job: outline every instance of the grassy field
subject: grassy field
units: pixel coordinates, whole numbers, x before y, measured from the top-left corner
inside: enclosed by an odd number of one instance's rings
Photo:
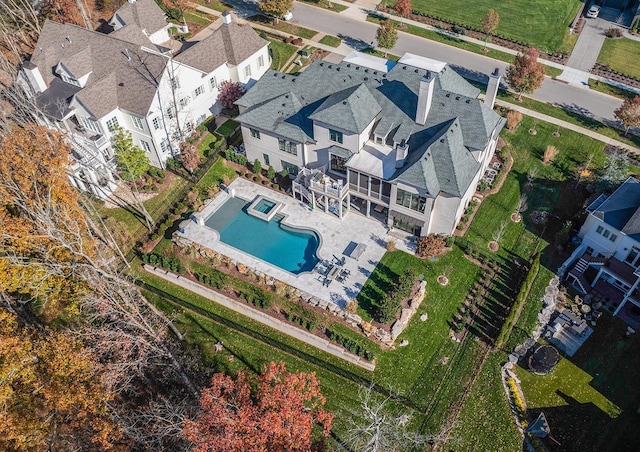
[[[292,35],[301,37],[305,39],[312,39],[318,32],[314,30],[308,29],[280,19],[277,24],[274,23],[274,19],[259,15],[250,17],[249,20],[279,31],[285,33]]]
[[[592,79],[589,79],[589,88],[600,92],[606,94],[623,99],[635,97],[637,94],[631,91],[612,85]]]
[[[272,58],[271,69],[278,71],[282,70],[284,65],[294,53],[298,50],[296,46],[282,42],[281,40],[269,39],[270,43],[270,47],[272,54]]]
[[[336,3],[329,0],[299,0],[303,2],[310,4],[314,6],[333,11],[338,13],[343,11],[347,9],[347,7],[341,4]]]
[[[640,57],[640,42],[628,38],[616,39],[607,38],[602,47],[597,61],[606,65],[613,70],[636,78],[640,78],[640,66],[636,63]]]
[[[232,10],[232,8],[226,5],[220,1],[218,0],[196,0],[196,4],[197,3],[208,8],[221,12],[228,11]]]
[[[640,340],[637,335],[625,336],[626,324],[620,320],[605,314],[598,322],[593,334],[573,357],[564,357],[550,374],[538,377],[520,366],[516,369],[527,401],[529,414],[532,419],[542,410],[548,419],[553,437],[566,446],[559,446],[547,440],[545,444],[550,451],[569,450],[606,450],[631,451],[640,449],[640,435],[633,425],[637,423],[637,410],[640,399],[640,391],[637,385],[637,370],[640,366],[640,357],[634,352],[640,345]]]
[[[462,0],[450,0],[445,2],[438,0],[413,0],[412,5],[413,11],[422,12],[431,16],[459,23],[466,26],[481,30],[481,22],[486,16],[488,10],[493,7],[500,16],[500,22],[495,34],[526,43],[546,51],[568,50],[565,40],[568,35],[568,27],[574,18],[581,4],[579,0],[540,0],[533,4],[525,0],[514,0],[496,3],[490,0],[481,0],[473,2]]]
[[[195,187],[202,192],[206,192],[211,187],[217,187],[227,178],[232,181],[237,175],[235,170],[225,165],[225,161],[223,158],[219,158],[212,166],[210,169],[198,182]]]

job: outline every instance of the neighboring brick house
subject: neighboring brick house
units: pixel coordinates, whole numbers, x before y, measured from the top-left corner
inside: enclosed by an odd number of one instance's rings
[[[269,71],[237,102],[247,156],[250,161],[258,160],[278,171],[285,170],[296,179],[293,184],[294,196],[341,218],[352,209],[386,222],[388,226],[420,237],[430,233],[452,235],[494,153],[498,136],[505,122],[492,108],[500,78],[497,70],[490,78],[486,104],[477,99],[480,92],[444,63],[408,53],[395,64],[386,60],[354,52],[339,64],[316,61],[297,76]]]
[[[266,72],[270,65],[268,42],[260,37],[250,26],[238,26],[228,13],[224,14],[219,27],[209,36],[174,56],[167,45],[155,42],[167,37],[166,28],[161,26],[164,16],[154,0],[139,0],[119,8],[111,22],[117,23],[116,30],[107,35],[72,25],[46,21],[33,54],[22,66],[19,80],[45,114],[43,120],[48,126],[67,133],[73,148],[74,163],[70,177],[73,184],[102,198],[108,197],[117,186],[112,172],[116,166],[110,140],[116,125],[132,133],[134,143],[146,151],[153,166],[164,167],[167,158],[178,156],[180,143],[206,118],[222,111],[218,97],[220,83],[229,79],[249,85]],[[148,18],[150,25],[143,25]]]
[[[611,196],[601,195],[587,207],[588,216],[578,234],[580,244],[560,269],[559,273],[566,276],[567,281],[583,293],[589,293],[594,288],[600,286],[607,294],[615,315],[623,311],[638,311],[626,313],[625,317],[632,317],[640,322],[640,243],[640,181],[630,176]]]

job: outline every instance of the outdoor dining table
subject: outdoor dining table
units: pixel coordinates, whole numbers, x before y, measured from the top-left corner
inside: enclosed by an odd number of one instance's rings
[[[336,266],[335,266],[333,267],[332,267],[328,273],[327,272],[326,279],[328,281],[332,281],[337,275],[340,270],[340,267]]]

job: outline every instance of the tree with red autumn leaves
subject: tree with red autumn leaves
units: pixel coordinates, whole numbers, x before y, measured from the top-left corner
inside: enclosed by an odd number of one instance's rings
[[[410,14],[411,14],[412,10],[411,0],[397,0],[395,5],[394,8],[395,10],[401,18],[401,26],[402,24],[402,20]]]
[[[231,109],[235,107],[234,103],[244,94],[246,90],[241,83],[237,82],[233,82],[229,80],[226,80],[221,83],[218,98],[222,104],[226,108]]]
[[[201,161],[201,159],[196,146],[192,145],[188,143],[183,143],[183,146],[181,146],[181,153],[179,159],[185,169],[191,174],[193,174],[193,171],[197,168]]]
[[[277,450],[298,451],[307,451],[311,449],[313,425],[317,423],[321,425],[325,436],[329,434],[334,414],[326,412],[323,407],[326,400],[320,392],[319,384],[314,373],[292,373],[287,371],[284,363],[271,362],[265,368],[263,373],[256,380],[253,385],[256,389],[252,391],[252,381],[247,372],[241,371],[235,379],[222,373],[214,374],[210,387],[203,390],[200,400],[200,413],[194,421],[188,419],[183,426],[183,435],[194,444],[194,452],[201,452],[213,450],[221,452],[264,452]]]
[[[500,17],[498,13],[492,8],[490,8],[486,16],[482,21],[483,30],[485,33],[485,42],[484,49],[486,49],[488,38],[491,33],[493,33],[498,26],[500,21]]]
[[[519,93],[518,100],[521,100],[522,93],[532,93],[541,86],[544,79],[545,73],[544,66],[537,61],[539,54],[537,49],[530,47],[524,53],[520,53],[516,56],[514,64],[510,65],[507,71],[506,77],[512,89]]]

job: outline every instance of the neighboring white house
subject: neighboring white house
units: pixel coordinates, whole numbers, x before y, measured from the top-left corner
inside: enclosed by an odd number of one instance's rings
[[[386,222],[388,226],[419,236],[431,234],[452,234],[494,154],[497,138],[506,121],[492,110],[500,78],[497,70],[490,77],[486,104],[477,99],[480,92],[444,63],[408,53],[396,63],[355,52],[338,64],[316,61],[297,76],[270,71],[246,94],[237,102],[247,156],[251,162],[256,159],[278,171],[285,170],[296,178],[293,184],[294,196],[341,218],[352,208]]]
[[[611,196],[601,195],[587,207],[588,216],[578,234],[581,241],[579,246],[561,268],[559,273],[564,274],[567,269],[571,268],[566,277],[567,281],[584,293],[589,293],[595,286],[602,286],[615,307],[615,316],[624,310],[636,310],[636,314],[626,312],[625,318],[635,318],[636,322],[640,322],[640,293],[638,289],[640,281],[640,180],[630,177]]]
[[[263,75],[270,66],[268,42],[257,35],[250,26],[240,26],[226,13],[214,32],[202,41],[188,43],[188,48],[174,56],[156,41],[166,37],[166,27],[160,27],[162,12],[153,0],[139,0],[125,5],[113,16],[118,28],[110,34],[97,33],[74,25],[46,21],[31,59],[23,64],[19,80],[46,116],[44,120],[48,126],[66,132],[72,144],[75,163],[70,178],[73,184],[102,198],[109,196],[117,185],[112,174],[116,164],[110,142],[116,125],[131,132],[134,143],[146,151],[153,166],[164,167],[166,160],[179,154],[179,144],[206,118],[222,111],[217,98],[221,81],[230,80],[250,85]],[[143,25],[148,17],[151,25]]]

